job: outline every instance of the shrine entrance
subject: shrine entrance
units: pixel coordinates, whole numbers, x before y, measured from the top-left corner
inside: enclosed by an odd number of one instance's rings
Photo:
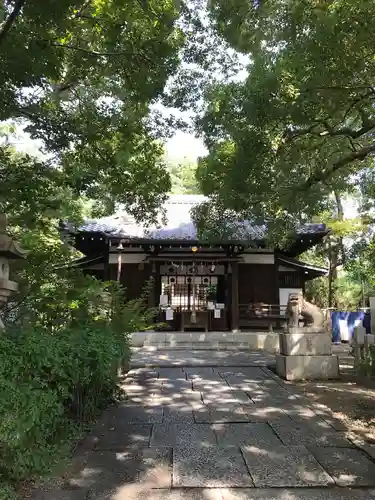
[[[176,263],[163,263],[160,267],[160,289],[161,293],[159,304],[162,319],[175,331],[197,330],[201,329],[205,331],[216,330],[227,330],[227,303],[228,299],[227,288],[227,266],[213,263],[180,262]]]

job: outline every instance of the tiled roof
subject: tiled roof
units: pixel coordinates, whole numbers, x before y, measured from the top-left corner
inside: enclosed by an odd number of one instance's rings
[[[329,271],[327,268],[325,268],[307,263],[301,261],[294,258],[287,257],[284,255],[279,255],[278,258],[279,261],[284,263],[285,264],[290,265],[293,267],[297,267],[302,268],[313,271],[322,275],[327,275]]]
[[[190,210],[195,206],[207,200],[203,195],[171,195],[169,199],[164,206],[167,224],[161,224],[161,227],[146,227],[136,222],[135,219],[124,212],[119,212],[111,216],[98,219],[87,219],[81,227],[77,228],[78,232],[98,232],[109,236],[118,237],[123,237],[124,239],[197,240],[197,231],[190,214]],[[239,221],[233,229],[232,239],[241,240],[261,240],[265,238],[266,234],[266,225],[253,225],[248,221]],[[315,224],[302,227],[299,231],[300,234],[313,233],[321,232],[325,230],[325,226],[321,224]],[[63,228],[70,233],[76,231],[71,224],[66,223]]]

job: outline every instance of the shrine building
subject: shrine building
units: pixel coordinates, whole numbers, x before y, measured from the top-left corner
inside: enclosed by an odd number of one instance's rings
[[[76,263],[88,274],[104,280],[118,280],[124,285],[128,300],[139,298],[146,283],[153,277],[153,288],[148,298],[148,305],[159,309],[154,322],[163,322],[166,329],[177,331],[199,330],[216,331],[277,327],[282,323],[289,294],[293,292],[303,292],[307,281],[327,274],[327,270],[299,261],[298,256],[321,241],[329,232],[324,224],[311,224],[301,227],[291,239],[287,249],[267,248],[265,226],[253,225],[246,221],[239,222],[243,230],[222,241],[200,241],[190,214],[190,209],[206,200],[202,195],[171,195],[164,206],[167,223],[157,227],[145,228],[124,212],[95,220],[87,220],[78,228],[69,223],[61,223],[61,234],[71,237],[75,248],[85,256]]]

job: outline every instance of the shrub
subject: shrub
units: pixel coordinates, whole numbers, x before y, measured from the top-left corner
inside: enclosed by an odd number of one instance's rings
[[[18,495],[17,495],[15,490],[9,485],[4,484],[0,484],[0,500],[18,500]]]
[[[375,377],[375,346],[370,346],[369,352],[366,354],[365,358],[361,361],[359,369],[359,373],[367,377],[371,378]]]
[[[0,476],[9,481],[19,481],[44,472],[50,469],[62,440],[66,439],[76,428],[90,422],[114,397],[117,391],[118,367],[129,359],[128,333],[145,325],[149,313],[142,300],[125,303],[123,290],[115,283],[102,284],[94,279],[79,277],[76,286],[61,293],[59,300],[64,303],[64,308],[43,296],[22,324],[9,329],[0,336],[0,445]]]

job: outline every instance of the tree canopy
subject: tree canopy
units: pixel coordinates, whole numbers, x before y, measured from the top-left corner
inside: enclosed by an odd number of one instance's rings
[[[373,107],[375,100],[375,61],[374,56],[375,36],[373,26],[375,19],[375,5],[371,2],[359,0],[343,1],[338,0],[326,1],[308,0],[289,2],[278,0],[251,2],[244,0],[213,0],[210,4],[210,17],[217,30],[236,51],[249,55],[251,61],[245,81],[212,85],[206,92],[206,112],[198,121],[198,128],[204,135],[209,154],[199,164],[198,175],[203,192],[227,207],[255,217],[260,215],[270,219],[285,219],[291,224],[309,219],[333,203],[329,195],[334,191],[352,189],[353,185],[371,180],[375,144],[373,140],[375,121]]]
[[[0,10],[0,120],[22,120],[33,139],[41,139],[49,159],[33,165],[33,159],[27,158],[28,166],[17,164],[16,169],[27,183],[34,183],[32,170],[38,170],[37,178],[48,183],[54,182],[78,197],[83,195],[99,201],[102,209],[113,210],[114,201],[123,203],[139,217],[156,210],[169,187],[169,178],[162,161],[162,146],[157,139],[163,134],[154,127],[150,115],[150,104],[162,95],[167,80],[179,66],[179,52],[184,42],[184,34],[177,24],[180,11],[173,0],[138,1],[66,0],[49,2],[1,1]],[[4,150],[2,169],[14,170],[10,160],[15,158]],[[3,171],[5,179],[16,174]]]
[[[171,190],[171,194],[200,194],[200,188],[197,181],[196,177],[196,173],[197,165],[188,161],[188,162],[178,162],[173,161],[167,163],[167,167],[170,174],[172,187]]]

